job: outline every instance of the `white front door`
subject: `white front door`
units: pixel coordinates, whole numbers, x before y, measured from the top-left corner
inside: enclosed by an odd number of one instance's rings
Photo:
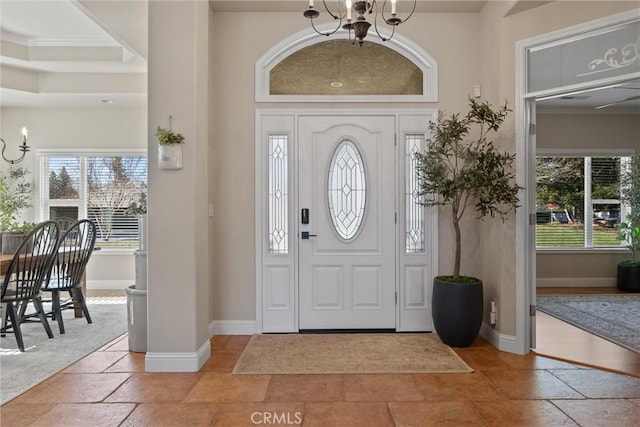
[[[396,329],[396,263],[395,130],[395,116],[299,116],[298,214],[299,228],[299,329]]]

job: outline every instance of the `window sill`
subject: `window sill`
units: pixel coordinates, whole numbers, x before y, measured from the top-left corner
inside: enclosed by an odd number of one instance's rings
[[[535,249],[537,254],[579,254],[583,255],[596,254],[623,254],[629,252],[627,249],[623,248],[573,248],[569,249],[563,248],[549,248],[539,249]]]
[[[118,249],[106,248],[100,248],[99,250],[95,250],[92,255],[99,256],[123,256],[132,255],[139,248],[128,248],[126,249],[122,248]]]

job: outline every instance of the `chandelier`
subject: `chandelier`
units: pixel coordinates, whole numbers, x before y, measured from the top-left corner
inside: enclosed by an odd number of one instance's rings
[[[404,20],[398,17],[396,11],[396,4],[397,0],[389,0],[391,4],[390,17],[385,11],[387,0],[383,1],[382,6],[379,7],[380,0],[367,0],[363,1],[343,0],[338,0],[335,14],[328,6],[326,0],[322,0],[324,7],[329,15],[335,20],[339,21],[335,29],[326,32],[322,32],[317,29],[314,23],[314,19],[319,17],[320,13],[314,6],[314,0],[309,0],[309,8],[303,12],[304,17],[309,18],[313,29],[320,35],[330,36],[342,28],[349,32],[349,39],[354,45],[357,41],[361,47],[371,25],[367,20],[366,15],[375,14],[373,20],[373,25],[377,35],[382,41],[386,41],[392,38],[395,32],[395,28],[400,24],[407,21],[414,13],[416,6],[416,0],[413,0],[413,7],[408,16]],[[392,27],[391,35],[387,37],[382,36],[378,29],[378,15],[384,23]],[[343,21],[347,22],[343,25]]]
[[[13,164],[20,163],[24,158],[26,154],[31,148],[27,145],[27,139],[28,133],[26,127],[22,128],[23,141],[21,146],[19,146],[19,150],[23,154],[17,159],[11,160],[6,157],[4,153],[6,149],[6,144],[4,139],[0,138],[1,143],[2,141],[3,146],[1,154],[3,159],[7,162],[13,165]]]

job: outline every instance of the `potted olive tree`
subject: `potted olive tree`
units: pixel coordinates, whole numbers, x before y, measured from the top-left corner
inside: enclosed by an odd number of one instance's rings
[[[8,174],[0,173],[0,252],[13,253],[22,241],[25,235],[29,233],[35,226],[35,224],[26,222],[20,223],[18,220],[18,214],[24,209],[30,208],[32,205],[31,182],[27,181],[28,170],[22,167],[9,168]]]
[[[617,287],[621,290],[631,292],[640,292],[640,154],[636,154],[632,157],[628,166],[623,172],[621,176],[621,200],[630,206],[630,213],[626,216],[626,221],[621,223],[618,227],[618,238],[626,243],[625,247],[631,251],[631,259],[622,261],[617,265]]]
[[[461,222],[465,214],[474,211],[479,218],[499,216],[504,220],[507,214],[518,207],[518,193],[521,188],[515,182],[513,167],[515,155],[498,151],[488,136],[498,132],[509,111],[507,103],[494,109],[489,103],[469,99],[469,111],[465,116],[440,114],[438,121],[429,123],[430,139],[425,152],[417,154],[417,176],[420,188],[421,204],[427,206],[446,206],[450,209],[455,241],[453,275],[435,277],[433,283],[432,314],[436,331],[443,342],[454,347],[468,346],[475,340],[482,324],[483,308],[482,281],[478,278],[461,275],[462,238]],[[478,133],[475,137],[470,137],[471,132]]]

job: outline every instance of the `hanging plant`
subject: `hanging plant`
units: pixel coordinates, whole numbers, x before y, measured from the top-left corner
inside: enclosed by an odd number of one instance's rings
[[[158,163],[160,169],[182,169],[182,144],[184,143],[185,139],[183,135],[172,131],[171,123],[172,121],[172,117],[170,114],[169,119],[169,130],[158,125],[155,135],[159,143],[158,152]]]
[[[182,134],[173,132],[171,129],[166,129],[159,126],[158,125],[155,135],[157,138],[160,145],[183,144],[185,139]]]

